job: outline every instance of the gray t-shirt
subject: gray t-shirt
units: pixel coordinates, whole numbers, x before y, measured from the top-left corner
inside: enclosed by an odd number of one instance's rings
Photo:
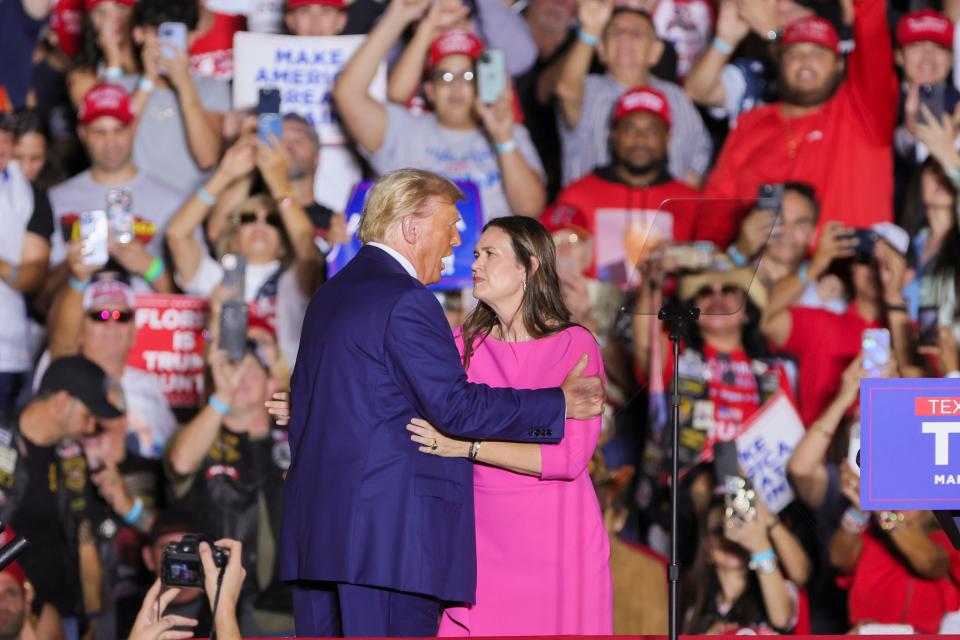
[[[558,114],[563,156],[563,184],[567,185],[610,162],[608,137],[610,121],[616,101],[627,89],[609,74],[588,74],[585,78],[580,120],[575,128],[567,128],[558,109]],[[669,171],[674,178],[683,181],[687,170],[704,177],[712,157],[712,142],[699,113],[682,89],[674,83],[650,77],[649,86],[663,93],[669,105],[672,124],[668,151]]]
[[[169,89],[155,88],[145,106],[134,143],[134,161],[139,168],[184,196],[192,194],[200,184],[205,173],[197,166],[189,149],[185,127],[176,93]],[[229,85],[223,81],[211,78],[193,77],[204,111],[227,112],[232,107]],[[131,93],[135,91],[140,76],[126,75],[118,81]]]
[[[182,193],[174,190],[141,171],[131,181],[118,187],[126,188],[131,194],[133,215],[139,219],[153,224],[153,237],[145,247],[152,255],[163,257],[164,229],[185,199]],[[53,212],[55,228],[50,257],[51,265],[60,264],[66,257],[66,244],[63,233],[62,218],[86,210],[104,209],[109,187],[95,183],[88,169],[48,191]],[[147,230],[138,226],[138,232]]]
[[[414,115],[402,106],[387,103],[387,125],[384,143],[378,151],[372,154],[363,153],[378,174],[409,167],[436,172],[452,180],[474,181],[480,191],[485,221],[512,214],[506,196],[496,153],[490,141],[481,129],[462,131],[447,129],[439,124],[434,114]],[[542,176],[544,172],[538,155],[524,126],[514,125],[513,138],[519,151],[530,166]]]

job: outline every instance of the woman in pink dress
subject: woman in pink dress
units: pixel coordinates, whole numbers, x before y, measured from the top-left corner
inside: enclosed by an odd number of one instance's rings
[[[477,571],[477,604],[446,609],[439,628],[440,636],[553,635],[608,635],[612,633],[612,601],[608,538],[587,468],[600,435],[601,418],[586,421],[566,420],[564,439],[557,446],[493,441],[473,442],[448,438],[420,418],[407,426],[423,454],[474,459]],[[537,220],[522,217],[497,218],[486,225],[476,247],[473,267],[474,295],[480,302],[455,335],[470,381],[497,387],[540,388],[557,387],[587,353],[586,374],[602,373],[601,354],[595,339],[586,329],[572,323],[560,291],[552,237]]]

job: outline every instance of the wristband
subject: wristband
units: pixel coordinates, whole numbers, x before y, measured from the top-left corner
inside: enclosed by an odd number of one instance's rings
[[[743,266],[747,265],[748,261],[738,250],[735,245],[731,245],[728,249],[727,253],[733,261],[733,262],[739,266]]]
[[[9,275],[5,279],[8,285],[13,285],[17,278],[19,273],[19,265],[14,265],[10,264],[11,269]]]
[[[715,37],[712,42],[712,46],[720,52],[725,55],[730,55],[735,48],[723,40],[719,37]]]
[[[771,549],[763,552],[752,555],[749,563],[748,568],[762,574],[769,574],[776,570],[777,566],[777,561],[775,552]]]
[[[469,460],[475,462],[478,454],[481,443],[480,441],[472,441],[469,448],[468,457]]]
[[[164,270],[164,261],[159,257],[154,257],[149,267],[142,277],[149,283],[154,283]]]
[[[908,310],[906,304],[897,304],[895,305],[885,305],[888,312],[900,312],[907,313]]]
[[[599,42],[599,38],[586,33],[581,28],[577,30],[577,37],[580,41],[589,46],[593,47]]]
[[[208,206],[212,206],[216,204],[216,198],[207,191],[203,185],[201,185],[196,192],[197,197],[205,204]]]
[[[142,76],[138,84],[138,89],[148,93],[152,92],[156,86],[154,81]]]
[[[808,286],[809,282],[808,275],[809,262],[804,262],[800,267],[797,273],[797,275],[801,283],[804,287]]]
[[[87,287],[88,281],[81,282],[72,276],[68,280],[70,287],[79,293],[83,293]]]
[[[142,499],[138,496],[134,502],[133,506],[127,514],[123,516],[123,521],[129,525],[133,525],[139,518],[143,512],[144,506]]]
[[[123,75],[123,68],[118,66],[111,66],[103,69],[102,75],[105,79],[110,80],[115,80],[120,79]]]
[[[210,395],[208,399],[208,405],[212,407],[216,411],[222,415],[227,415],[230,411],[230,407],[224,404],[214,395]]]
[[[499,156],[510,152],[516,150],[516,143],[511,139],[505,142],[496,144],[495,147],[496,152]]]

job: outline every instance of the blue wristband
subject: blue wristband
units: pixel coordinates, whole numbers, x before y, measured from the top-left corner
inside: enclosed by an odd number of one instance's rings
[[[748,261],[737,249],[735,245],[731,245],[728,249],[727,253],[733,261],[733,262],[739,266],[743,266],[747,265]]]
[[[144,505],[141,498],[137,497],[132,508],[127,514],[123,516],[123,521],[129,525],[133,525],[143,513]]]
[[[75,277],[71,276],[68,281],[71,288],[72,288],[79,293],[84,293],[88,283],[79,281]]]
[[[751,557],[750,563],[756,565],[764,562],[768,560],[777,557],[775,553],[772,549],[760,553],[754,554]]]
[[[586,33],[581,29],[577,29],[577,37],[580,41],[589,46],[593,47],[599,42],[599,38]]]
[[[734,48],[728,43],[716,36],[712,42],[712,46],[723,54],[725,55],[729,55],[733,52]]]
[[[208,206],[212,206],[216,204],[216,198],[210,194],[205,188],[202,184],[197,190],[196,194],[201,201]]]
[[[214,395],[210,395],[208,399],[208,404],[213,408],[219,413],[223,415],[230,413],[231,408],[224,404],[218,399]]]
[[[800,267],[797,273],[798,278],[805,288],[809,283],[808,276],[808,271],[809,263],[805,261]]]
[[[501,143],[495,144],[495,150],[498,155],[502,155],[510,152],[516,150],[516,143],[511,139]]]

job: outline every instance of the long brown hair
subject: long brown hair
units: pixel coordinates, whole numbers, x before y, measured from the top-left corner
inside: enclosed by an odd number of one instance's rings
[[[532,338],[540,338],[549,336],[576,325],[570,319],[571,315],[562,298],[559,279],[556,268],[555,246],[552,237],[539,221],[522,215],[493,219],[484,226],[483,231],[492,228],[499,228],[508,235],[518,263],[526,271],[526,285],[520,308],[525,329]],[[481,301],[467,317],[461,327],[464,343],[463,366],[468,369],[470,359],[475,350],[499,323],[497,315],[489,305]],[[539,261],[539,268],[533,269],[533,257]]]

